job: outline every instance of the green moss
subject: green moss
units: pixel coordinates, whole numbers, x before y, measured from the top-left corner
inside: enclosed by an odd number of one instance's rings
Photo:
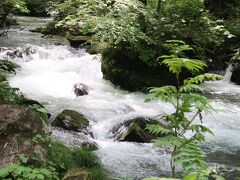
[[[62,111],[54,120],[52,123],[53,126],[64,127],[62,128],[68,129],[74,131],[82,130],[82,129],[86,128],[89,124],[89,122],[85,116],[75,111],[66,109],[67,110]],[[66,120],[64,119],[68,119],[69,121],[67,125],[66,124],[64,121]]]

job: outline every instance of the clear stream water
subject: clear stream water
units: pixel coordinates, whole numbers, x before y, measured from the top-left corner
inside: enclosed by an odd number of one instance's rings
[[[83,114],[90,119],[92,132],[94,133],[94,140],[100,147],[97,153],[101,159],[105,167],[116,176],[121,177],[130,177],[136,179],[144,177],[157,176],[162,176],[170,172],[168,160],[169,156],[165,151],[154,148],[151,144],[116,142],[112,139],[111,129],[120,123],[132,118],[141,116],[148,117],[153,117],[163,112],[170,112],[174,109],[168,104],[160,102],[156,102],[144,103],[144,99],[148,96],[139,92],[133,93],[121,90],[102,78],[100,57],[86,53],[83,49],[77,50],[73,49],[62,39],[46,37],[41,38],[41,34],[28,32],[29,30],[45,24],[51,19],[22,17],[17,17],[20,25],[10,29],[8,35],[0,39],[0,47],[31,47],[36,50],[36,53],[15,60],[21,67],[16,74],[9,77],[9,82],[12,87],[18,87],[28,97],[39,101],[48,103],[47,107],[51,113],[59,112],[64,109],[73,109]],[[240,87],[223,80],[219,82],[213,82],[205,83],[203,86],[212,92],[212,106],[220,111],[209,114],[204,114],[204,123],[213,130],[216,136],[208,136],[207,141],[203,147],[207,154],[207,158],[209,162],[229,165],[240,166]],[[73,92],[73,85],[76,83],[84,83],[90,87],[89,95],[76,98]],[[71,135],[62,133],[62,136],[67,140],[72,139]],[[62,45],[53,45],[57,42],[62,42]]]

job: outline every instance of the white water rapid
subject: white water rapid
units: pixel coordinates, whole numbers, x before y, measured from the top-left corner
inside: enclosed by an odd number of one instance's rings
[[[47,107],[50,112],[54,113],[64,109],[70,109],[75,110],[83,114],[90,119],[92,132],[94,133],[94,139],[100,147],[97,153],[108,170],[118,177],[129,177],[137,179],[143,177],[158,176],[162,176],[169,173],[169,157],[165,151],[160,150],[153,148],[151,144],[116,142],[112,138],[111,129],[118,124],[132,118],[141,116],[148,117],[152,117],[158,115],[163,112],[169,112],[174,109],[168,104],[160,102],[156,102],[144,103],[144,99],[148,96],[139,92],[135,93],[120,90],[109,82],[102,78],[100,57],[96,56],[90,55],[83,50],[75,50],[66,45],[57,46],[46,44],[40,45],[29,42],[31,47],[35,48],[37,53],[14,60],[21,66],[16,75],[9,76],[9,82],[12,87],[18,87],[28,97],[39,101],[48,103]],[[204,146],[206,153],[208,153],[208,161],[214,163],[219,163],[239,166],[240,158],[240,106],[239,102],[228,100],[230,96],[224,96],[226,99],[215,97],[212,100],[212,106],[221,111],[203,115],[203,120],[206,125],[213,130],[216,136],[209,136]],[[226,94],[231,95],[233,92],[236,97],[240,91],[240,87],[221,80],[220,82],[206,83],[205,87],[218,94]],[[89,95],[76,98],[73,91],[73,85],[76,83],[84,83],[90,87]],[[215,157],[215,153],[221,154]],[[67,139],[72,137],[65,137]]]

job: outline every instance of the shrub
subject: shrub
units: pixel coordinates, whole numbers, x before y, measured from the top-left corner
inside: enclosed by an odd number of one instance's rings
[[[202,74],[195,77],[185,79],[182,84],[179,79],[180,75],[184,71],[188,71],[194,74],[198,73],[206,67],[206,64],[198,60],[190,59],[186,56],[185,52],[192,49],[190,46],[181,41],[169,41],[164,45],[169,51],[169,55],[160,56],[161,63],[167,66],[170,72],[174,74],[176,78],[176,86],[165,86],[158,88],[154,88],[149,91],[152,93],[152,99],[148,99],[145,101],[149,101],[153,99],[159,99],[172,105],[175,110],[173,113],[163,113],[161,117],[167,122],[165,127],[158,125],[150,125],[146,128],[151,132],[159,137],[153,141],[156,146],[161,147],[171,147],[171,159],[170,163],[172,171],[172,177],[175,177],[175,169],[176,165],[182,165],[183,168],[188,171],[194,171],[198,169],[200,173],[204,174],[207,170],[204,160],[204,156],[200,148],[200,143],[204,141],[206,133],[213,134],[211,130],[202,124],[202,113],[204,112],[213,110],[207,98],[200,94],[205,91],[201,87],[197,86],[207,80],[215,80],[220,79],[223,77],[212,74]],[[200,123],[196,123],[197,119]]]

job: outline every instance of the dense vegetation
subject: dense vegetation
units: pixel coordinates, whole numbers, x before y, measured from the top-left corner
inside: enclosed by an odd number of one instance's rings
[[[142,90],[147,87],[154,86],[165,85],[174,81],[171,77],[168,81],[160,77],[167,73],[167,69],[156,61],[158,57],[165,53],[163,46],[166,40],[175,39],[182,40],[191,45],[194,49],[189,56],[205,62],[208,66],[204,71],[225,70],[233,52],[239,45],[239,30],[238,11],[239,3],[236,1],[217,3],[214,1],[188,0],[167,0],[169,1],[156,0],[138,1],[140,0],[126,1],[117,0],[113,1],[68,0],[54,5],[55,12],[54,21],[49,24],[48,29],[43,30],[44,33],[59,33],[67,36],[70,41],[74,40],[74,36],[92,36],[90,43],[103,45],[102,70],[106,79],[108,79],[126,89],[133,90]],[[83,43],[82,40],[79,44]]]

